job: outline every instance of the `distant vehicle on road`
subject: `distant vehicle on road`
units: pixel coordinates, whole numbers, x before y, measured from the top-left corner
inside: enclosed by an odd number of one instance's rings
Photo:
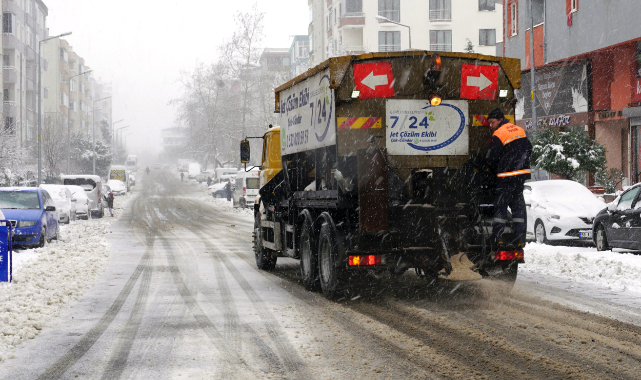
[[[239,190],[233,192],[233,207],[254,207],[254,201],[259,194],[259,178],[260,172],[258,168],[253,168],[252,170],[245,172],[244,170],[238,171],[235,181],[235,188]]]
[[[195,179],[197,175],[201,173],[201,168],[200,164],[196,163],[190,163],[188,169],[188,178],[191,179]]]
[[[126,165],[127,169],[133,172],[136,172],[137,170],[138,159],[136,155],[128,155],[128,156],[125,162],[125,167]]]
[[[12,227],[15,227],[12,240],[13,244],[19,246],[28,246],[43,247],[47,242],[58,238],[59,225],[57,212],[53,200],[46,190],[39,188],[0,188],[0,208],[6,219],[11,221]]]
[[[73,196],[68,188],[63,185],[43,184],[39,187],[46,190],[53,200],[59,217],[59,222],[69,224],[71,220],[76,220],[75,204],[72,200]]]
[[[603,251],[613,248],[624,248],[628,249],[641,250],[641,182],[628,189],[604,209],[597,215],[594,223],[593,234],[594,243],[599,251]]]
[[[90,206],[91,202],[87,195],[87,193],[82,187],[74,185],[65,185],[66,188],[68,188],[72,195],[72,200],[75,204],[75,210],[77,219],[89,220]]]
[[[211,192],[213,197],[216,198],[226,198],[227,196],[225,189],[227,182],[221,182],[219,183],[215,183],[208,187],[208,188]],[[234,192],[236,187],[235,182],[232,181],[232,193]]]
[[[108,180],[118,180],[122,181],[125,185],[127,189],[127,191],[129,191],[130,183],[128,171],[127,171],[125,166],[119,165],[113,165],[115,166],[111,166],[109,171]]]
[[[526,237],[539,243],[547,243],[551,241],[578,241],[591,242],[593,222],[597,214],[605,207],[605,203],[597,197],[584,186],[574,181],[564,180],[547,180],[526,183],[524,189],[524,196],[527,213],[527,220]]]
[[[106,185],[109,186],[114,196],[119,195],[125,195],[127,194],[127,190],[125,185],[122,181],[118,180],[111,180],[107,181]]]
[[[64,185],[73,185],[82,187],[85,191],[86,195],[89,200],[89,208],[90,216],[103,217],[104,215],[104,205],[101,198],[101,191],[102,179],[96,175],[63,175],[62,180]]]

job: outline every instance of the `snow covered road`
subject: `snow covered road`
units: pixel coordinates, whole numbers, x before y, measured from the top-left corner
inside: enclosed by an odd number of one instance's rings
[[[82,282],[94,281],[77,301],[67,300],[59,316],[41,326],[40,334],[3,353],[13,358],[0,362],[0,378],[25,379],[81,378],[85,379],[270,378],[326,379],[449,378],[637,378],[641,365],[641,305],[625,300],[636,298],[635,255],[595,254],[589,249],[529,245],[511,298],[502,298],[490,282],[441,280],[431,286],[410,273],[395,279],[370,277],[368,288],[356,289],[341,302],[329,302],[318,293],[306,291],[302,285],[297,261],[279,258],[274,272],[256,271],[251,245],[252,215],[245,210],[231,209],[228,203],[208,197],[196,183],[181,183],[172,172],[154,172],[145,182],[106,237],[110,252],[102,273]],[[614,272],[606,270],[617,263],[621,263]],[[604,275],[593,275],[598,268]]]

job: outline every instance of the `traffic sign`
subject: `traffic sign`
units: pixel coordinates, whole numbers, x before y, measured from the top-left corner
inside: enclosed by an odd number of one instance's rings
[[[461,84],[460,97],[464,99],[496,100],[498,89],[498,76],[499,70],[498,66],[480,65],[464,65],[462,67]]]
[[[394,81],[391,62],[376,62],[372,63],[354,64],[353,66],[355,89],[360,91],[360,99],[392,97],[395,95],[394,86]]]

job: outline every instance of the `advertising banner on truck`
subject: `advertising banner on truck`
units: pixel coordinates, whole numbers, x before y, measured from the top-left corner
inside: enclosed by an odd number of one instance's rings
[[[334,91],[329,88],[330,82],[329,69],[285,90],[280,93],[281,127],[281,154],[285,155],[332,145],[336,145],[336,124]]]
[[[431,106],[429,100],[391,100],[386,100],[386,145],[388,153],[394,155],[467,155],[469,148],[469,129],[468,102],[463,100],[443,101],[439,106]]]

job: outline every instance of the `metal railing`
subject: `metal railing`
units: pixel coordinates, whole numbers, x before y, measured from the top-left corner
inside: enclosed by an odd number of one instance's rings
[[[452,17],[451,16],[451,9],[439,9],[437,10],[430,10],[429,13],[429,17],[430,21],[451,21]]]
[[[450,44],[430,44],[430,50],[433,51],[451,52],[452,50],[452,45]]]
[[[391,52],[400,51],[401,49],[400,44],[396,45],[379,45],[379,52]]]

